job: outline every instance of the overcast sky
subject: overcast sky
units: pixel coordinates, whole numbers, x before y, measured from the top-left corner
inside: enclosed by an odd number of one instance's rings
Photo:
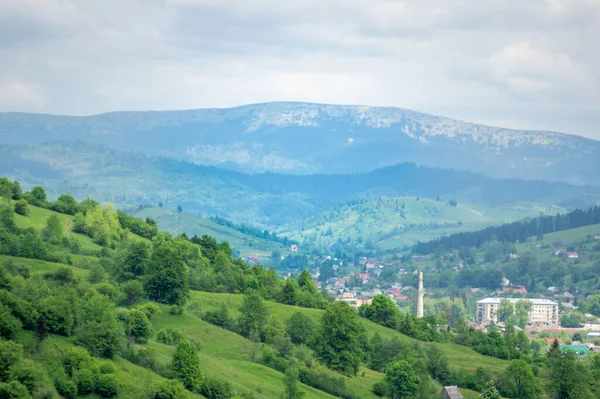
[[[517,128],[535,128],[562,131],[600,139],[600,0],[130,0],[0,0],[0,111],[21,111],[83,115],[118,110],[177,109],[232,106],[249,103],[282,100],[396,106],[472,121]]]

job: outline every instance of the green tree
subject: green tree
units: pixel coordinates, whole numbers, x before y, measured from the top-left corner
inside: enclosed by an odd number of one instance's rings
[[[31,396],[26,387],[17,381],[11,381],[6,383],[0,382],[0,398],[7,399],[30,399]]]
[[[134,339],[136,343],[145,343],[152,335],[152,327],[150,322],[145,313],[145,312],[135,309],[130,312],[130,317],[128,325],[128,332],[130,336]]]
[[[25,216],[29,214],[29,207],[28,203],[25,199],[21,199],[15,203],[14,208],[15,213],[17,213]]]
[[[261,336],[265,333],[264,332],[268,319],[268,311],[262,299],[255,291],[251,291],[248,295],[246,295],[240,309],[240,315],[238,319],[238,329],[241,335],[247,338],[249,338],[254,331]]]
[[[42,239],[52,244],[57,245],[61,243],[64,236],[62,227],[60,219],[57,215],[52,215],[47,218],[46,225],[42,230],[41,235]]]
[[[509,299],[502,299],[497,312],[498,321],[505,322],[514,314],[514,307],[512,303]]]
[[[0,232],[3,228],[9,232],[15,232],[17,228],[16,226],[13,209],[9,206],[5,204],[0,204]]]
[[[317,288],[314,283],[310,274],[307,269],[303,269],[303,270],[298,277],[297,282],[298,280],[298,286],[299,286],[301,290],[308,292],[311,294],[315,294],[318,292]]]
[[[510,388],[512,392],[512,397],[519,399],[532,399],[539,398],[541,393],[541,389],[539,382],[534,374],[530,365],[524,360],[518,359],[520,360],[513,360],[506,370],[506,378],[509,382]]]
[[[138,280],[130,280],[125,283],[121,286],[121,290],[125,297],[125,301],[128,305],[132,305],[136,300],[142,298],[144,295],[144,288],[142,283]]]
[[[296,305],[297,289],[297,285],[294,279],[289,278],[284,281],[279,298],[279,302],[284,304],[291,305]]]
[[[144,283],[144,288],[148,297],[155,301],[168,304],[183,306],[189,295],[189,287],[187,279],[188,276],[185,265],[182,260],[180,255],[170,243],[163,243],[154,249],[152,256],[149,263]]]
[[[49,332],[48,324],[45,316],[43,312],[39,312],[36,322],[36,326],[34,331],[34,335],[39,346],[47,337]]]
[[[300,390],[300,386],[298,382],[298,374],[296,369],[291,367],[286,370],[284,380],[284,385],[285,387],[283,397],[285,399],[301,399],[306,393]]]
[[[515,305],[515,314],[517,318],[517,325],[521,328],[525,328],[529,320],[529,312],[531,308],[532,304],[529,300],[518,300]]]
[[[181,382],[174,380],[167,380],[157,385],[153,388],[153,392],[150,399],[187,399],[188,396],[184,386]]]
[[[291,316],[286,322],[286,331],[289,336],[294,344],[299,345],[304,344],[308,344],[313,335],[315,327],[313,322],[311,318],[302,313],[303,312],[298,311]]]
[[[284,325],[281,321],[277,316],[271,316],[265,328],[265,342],[271,344],[274,342],[277,337],[282,337],[286,335]]]
[[[184,385],[187,389],[198,388],[201,386],[204,377],[200,368],[200,359],[198,355],[197,350],[191,342],[186,339],[182,339],[177,344],[173,359],[171,366],[178,378]]]
[[[401,360],[390,365],[386,370],[385,379],[392,399],[402,399],[417,394],[421,381],[410,364],[407,361]]]
[[[140,277],[145,273],[150,257],[150,252],[147,244],[142,241],[132,241],[124,252],[119,261],[120,265],[115,272],[118,281],[125,281]]]
[[[30,195],[31,200],[29,202],[33,204],[34,205],[44,207],[46,204],[46,193],[44,188],[40,186],[36,186],[32,188]]]
[[[382,295],[376,295],[373,299],[371,305],[367,307],[366,313],[366,317],[373,321],[386,327],[393,328],[395,329],[398,325],[399,319],[399,312],[398,308],[395,304],[389,297]]]
[[[93,356],[111,358],[122,346],[122,342],[124,335],[123,330],[114,313],[114,305],[110,299],[104,295],[93,295],[85,304],[82,311],[81,324],[77,329],[76,334],[77,342],[89,350]]]
[[[316,358],[331,369],[349,375],[356,375],[363,356],[363,348],[367,340],[364,328],[356,312],[347,304],[343,302],[336,302],[328,307],[323,314],[316,332],[313,344]]]
[[[13,339],[17,333],[21,328],[21,322],[17,318],[13,316],[11,310],[6,306],[0,303],[0,337],[7,339]]]
[[[548,390],[556,399],[586,399],[592,397],[588,388],[587,371],[584,364],[577,360],[575,353],[571,351],[566,351],[563,353],[558,349],[548,351],[548,357],[550,372],[550,382],[548,386]]]
[[[495,384],[493,380],[489,380],[486,384],[484,389],[479,397],[479,399],[501,399],[500,393],[498,391],[495,386]]]

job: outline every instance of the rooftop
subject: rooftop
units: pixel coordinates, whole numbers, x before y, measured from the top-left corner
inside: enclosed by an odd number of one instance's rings
[[[531,302],[534,305],[558,305],[558,303],[547,299],[529,298],[505,298],[489,297],[476,302],[479,304],[500,304],[502,300],[508,300],[514,304],[518,302],[523,300]]]

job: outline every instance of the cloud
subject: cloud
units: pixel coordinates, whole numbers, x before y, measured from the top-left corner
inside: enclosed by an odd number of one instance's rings
[[[600,34],[600,3],[596,0],[402,0],[326,0],[247,0],[80,0],[0,0],[0,36],[9,39],[0,41],[0,75],[8,77],[0,81],[1,95],[20,84],[34,89],[29,101],[0,99],[0,109],[75,114],[88,114],[120,109],[166,109],[226,106],[265,101],[288,100],[399,106],[478,122],[563,131],[600,138],[600,52],[592,51]]]
[[[9,109],[18,110],[19,108],[32,109],[39,109],[44,107],[46,103],[45,98],[40,88],[34,85],[18,81],[12,81],[4,82],[0,81],[0,107]]]

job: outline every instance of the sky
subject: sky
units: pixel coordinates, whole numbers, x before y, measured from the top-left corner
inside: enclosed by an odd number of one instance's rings
[[[120,110],[183,109],[232,106],[269,101],[306,101],[324,103],[396,106],[470,121],[514,128],[553,130],[600,139],[600,0],[148,0],[0,0],[0,111],[13,111],[84,115]]]

